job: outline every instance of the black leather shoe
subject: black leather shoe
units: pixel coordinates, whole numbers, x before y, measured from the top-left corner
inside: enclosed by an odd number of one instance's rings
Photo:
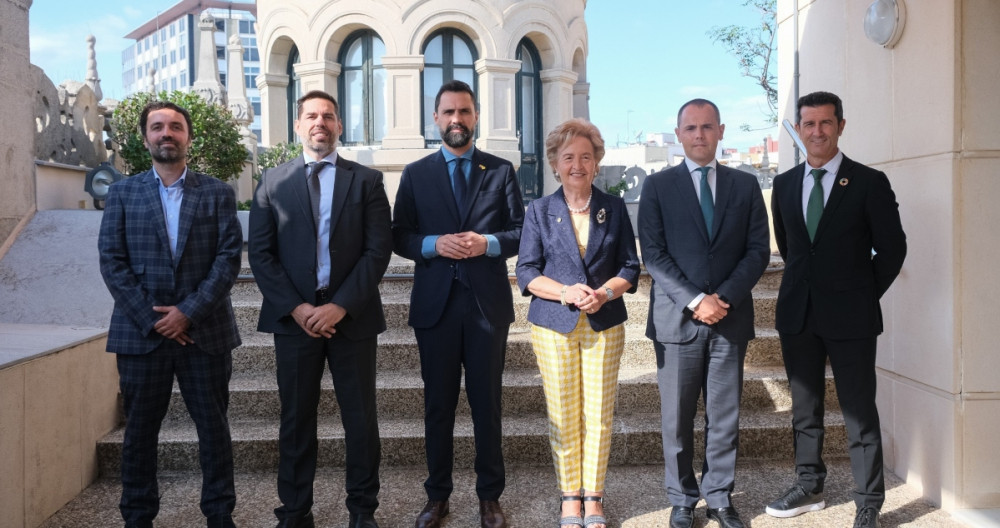
[[[415,523],[415,528],[439,528],[442,520],[449,512],[449,504],[447,500],[443,501],[435,501],[429,500],[418,516]]]
[[[720,528],[746,528],[740,517],[736,509],[730,506],[731,507],[717,508],[715,509],[709,508],[706,513],[708,520],[717,522]]]
[[[215,516],[207,518],[207,528],[236,528],[236,526],[230,515],[222,515],[220,516]]]
[[[693,508],[682,506],[675,506],[671,509],[669,528],[693,528],[694,514]]]
[[[286,518],[279,521],[277,528],[315,528],[314,518],[311,511],[302,516],[297,518],[293,517]]]
[[[879,512],[874,506],[868,506],[858,510],[856,516],[853,528],[880,528],[881,526],[879,519]]]
[[[374,518],[373,514],[356,514],[352,513],[349,517],[349,528],[379,528],[377,523]]]
[[[500,506],[498,501],[480,500],[480,506],[481,528],[507,528],[505,516]]]

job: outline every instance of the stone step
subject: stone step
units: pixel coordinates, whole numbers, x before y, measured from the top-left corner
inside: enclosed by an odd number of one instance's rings
[[[420,366],[418,349],[412,329],[408,328],[390,330],[380,335],[377,353],[377,367],[379,372],[398,370],[418,370]],[[234,373],[266,372],[273,375],[276,369],[272,335],[258,332],[250,333],[244,332],[242,345],[233,351]],[[622,368],[655,368],[656,364],[652,341],[645,337],[645,325],[627,324],[625,345],[621,364]],[[776,330],[756,328],[756,338],[750,341],[745,362],[746,366],[779,366],[783,364],[778,336]],[[516,328],[509,332],[505,368],[533,368],[537,365],[530,341],[530,332],[523,328]]]
[[[276,377],[270,373],[255,373],[248,375],[235,375],[231,381],[229,417],[233,420],[271,420],[277,423],[280,418],[280,406]],[[424,384],[418,370],[379,372],[377,380],[377,411],[380,419],[399,418],[421,418],[423,414]],[[745,370],[741,408],[746,412],[785,412],[791,409],[791,397],[782,367],[750,367]],[[508,369],[504,374],[502,400],[505,417],[546,413],[545,397],[538,369]],[[620,372],[616,410],[620,414],[660,413],[660,401],[655,369],[622,369]],[[322,416],[337,416],[339,410],[330,376],[326,372],[321,381],[321,394],[318,413]],[[179,422],[187,422],[193,427],[176,383],[167,419]],[[831,373],[827,372],[826,409],[839,409]],[[457,410],[458,414],[469,415],[469,407],[463,390]]]
[[[410,306],[410,297],[408,293],[386,294],[382,299],[387,327],[391,329],[407,329]],[[242,298],[234,298],[233,307],[241,335],[246,335],[256,331],[261,301]],[[777,294],[773,289],[754,293],[753,299],[756,325],[762,328],[774,328],[774,310]],[[649,298],[640,294],[629,294],[624,297],[631,325],[637,323],[644,325],[647,319]],[[514,302],[515,322],[511,325],[511,330],[528,328],[527,315],[531,298],[515,295]]]
[[[614,420],[610,465],[656,464],[663,461],[659,413],[618,415]],[[761,411],[743,413],[741,417],[740,459],[789,460],[792,456],[790,414],[786,412]],[[548,436],[548,424],[545,415],[526,415],[504,418],[504,458],[508,466],[549,466],[552,462]],[[236,471],[276,470],[278,459],[277,441],[278,423],[273,420],[232,420],[231,425]],[[383,466],[422,466],[425,462],[423,420],[419,419],[380,419]],[[194,428],[183,422],[165,422],[159,437],[158,465],[161,471],[189,471],[198,470],[197,434]],[[322,415],[319,420],[319,468],[345,467],[343,432],[339,419]],[[120,427],[100,440],[97,447],[101,474],[106,476],[120,475],[122,432]],[[459,415],[455,428],[455,468],[469,468],[473,466],[474,448],[471,418]],[[842,414],[831,410],[825,414],[826,432],[825,450],[838,454],[846,453],[846,436]],[[695,452],[698,459],[704,451],[704,421],[700,414],[695,421]]]

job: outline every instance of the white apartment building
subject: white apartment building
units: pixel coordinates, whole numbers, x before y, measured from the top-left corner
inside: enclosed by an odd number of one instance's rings
[[[196,80],[199,39],[198,34],[199,15],[206,10],[216,19],[215,45],[220,79],[223,86],[228,86],[226,46],[231,35],[239,34],[243,48],[243,80],[248,100],[253,108],[255,118],[249,129],[259,138],[261,134],[261,100],[255,79],[261,73],[255,24],[257,7],[255,3],[233,2],[210,0],[182,0],[124,37],[136,42],[122,51],[122,82],[126,95],[153,89],[157,91],[189,90]]]

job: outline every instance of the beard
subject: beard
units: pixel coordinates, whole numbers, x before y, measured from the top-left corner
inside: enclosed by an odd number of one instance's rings
[[[441,134],[443,142],[450,147],[455,148],[460,148],[466,146],[472,138],[472,131],[460,124],[454,124],[447,128],[441,130]]]
[[[164,141],[148,149],[153,160],[159,163],[175,163],[186,159],[186,149],[178,143]]]

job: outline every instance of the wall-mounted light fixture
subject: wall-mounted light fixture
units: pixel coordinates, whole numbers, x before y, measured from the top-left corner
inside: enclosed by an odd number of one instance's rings
[[[866,11],[864,22],[864,28],[867,38],[873,42],[886,48],[892,48],[900,39],[905,23],[905,16],[906,12],[904,0],[875,0]]]
[[[85,181],[84,191],[89,193],[93,198],[94,207],[102,210],[111,184],[124,178],[109,162],[102,162],[87,173]]]

